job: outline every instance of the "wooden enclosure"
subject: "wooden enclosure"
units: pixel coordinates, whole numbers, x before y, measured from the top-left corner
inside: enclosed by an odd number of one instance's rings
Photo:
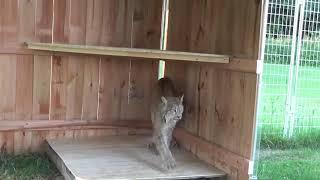
[[[39,51],[26,47],[25,42],[33,43],[66,44],[127,48],[160,49],[162,10],[162,0],[0,0],[0,127],[0,144],[1,152],[18,153],[42,150],[45,139],[90,137],[94,136],[150,134],[151,123],[149,110],[151,87],[158,79],[158,57],[166,59],[165,75],[171,77],[185,96],[185,111],[183,120],[175,132],[175,136],[181,145],[202,160],[226,172],[229,179],[248,179],[251,172],[255,133],[255,119],[257,95],[260,66],[260,37],[262,13],[264,5],[264,0],[170,0],[168,15],[167,49],[173,52],[177,51],[208,54],[209,62],[192,61],[202,54],[192,54],[190,62],[177,55],[169,56],[155,50],[151,56],[144,52],[138,56],[129,56],[136,51],[130,51],[125,57],[114,54],[107,56],[91,53],[79,54],[75,52],[67,52]],[[215,62],[211,62],[209,54],[219,54]]]

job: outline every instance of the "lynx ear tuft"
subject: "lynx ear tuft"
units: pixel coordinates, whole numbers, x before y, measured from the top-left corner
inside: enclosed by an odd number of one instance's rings
[[[164,104],[167,104],[167,99],[163,96],[162,95],[161,99]]]
[[[181,103],[183,102],[184,98],[184,94],[183,94],[180,99]]]

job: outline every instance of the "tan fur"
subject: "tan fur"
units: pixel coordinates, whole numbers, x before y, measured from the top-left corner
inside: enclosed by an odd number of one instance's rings
[[[154,148],[154,151],[159,154],[163,162],[163,166],[167,169],[171,169],[175,167],[176,163],[172,154],[169,147],[171,143],[172,137],[172,133],[175,127],[177,122],[182,118],[183,108],[183,97],[177,97],[177,93],[173,83],[169,78],[163,78],[158,81],[153,90],[152,97],[151,112],[151,116],[153,127],[153,143],[148,147]]]

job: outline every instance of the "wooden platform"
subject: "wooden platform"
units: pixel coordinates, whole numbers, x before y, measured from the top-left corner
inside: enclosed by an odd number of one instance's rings
[[[161,168],[159,156],[157,156],[147,149],[147,143],[149,142],[149,138],[145,136],[113,136],[109,137],[81,140],[48,140],[47,152],[58,168],[66,179],[91,179],[162,179],[192,179],[203,178],[222,179],[225,175],[223,172],[212,167],[195,158],[192,154],[180,149],[174,150],[175,157],[177,162],[177,168],[170,171],[166,171]]]

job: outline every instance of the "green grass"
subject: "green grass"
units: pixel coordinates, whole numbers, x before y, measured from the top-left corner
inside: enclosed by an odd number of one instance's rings
[[[57,169],[45,155],[41,154],[30,154],[18,155],[16,156],[12,155],[0,154],[0,179],[3,180],[53,180],[61,178]]]
[[[265,180],[318,180],[320,177],[320,151],[316,149],[296,149],[294,150],[264,150],[260,152],[260,159],[258,167],[258,179]]]
[[[260,147],[262,149],[270,149],[279,150],[294,149],[307,148],[320,149],[320,131],[312,131],[314,132],[303,133],[299,133],[294,136],[291,138],[287,138],[283,136],[275,134],[266,134],[266,133],[261,136],[261,140]]]
[[[289,71],[289,65],[273,64],[265,64],[262,80],[263,85],[261,91],[259,112],[258,119],[259,117],[259,122],[263,124],[262,129],[262,133],[273,134],[282,134],[285,118],[285,107],[287,95],[287,87]],[[296,92],[296,109],[295,113],[297,126],[320,126],[320,67],[301,66],[297,84],[299,89]],[[307,132],[314,130],[320,131],[320,129],[310,128],[297,128],[294,130],[298,133]]]

